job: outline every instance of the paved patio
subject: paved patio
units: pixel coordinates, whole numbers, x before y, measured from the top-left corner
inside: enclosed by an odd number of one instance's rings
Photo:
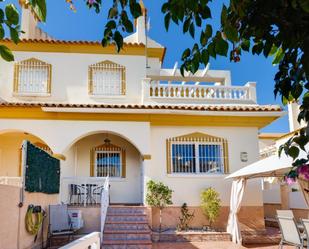
[[[199,242],[183,243],[179,242],[181,243],[153,243],[153,249],[244,249],[248,248],[255,249],[259,248],[268,249],[277,249],[279,245],[262,245],[264,244],[256,245],[244,245],[246,246],[237,245],[231,242]],[[285,249],[295,248],[294,247],[288,246],[284,246]]]

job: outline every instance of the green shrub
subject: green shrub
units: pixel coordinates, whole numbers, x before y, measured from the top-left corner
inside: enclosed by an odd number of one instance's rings
[[[203,212],[204,216],[205,215],[209,222],[209,226],[212,227],[213,222],[215,222],[215,221],[219,215],[220,209],[220,205],[221,201],[219,197],[219,193],[212,188],[211,187],[206,189],[201,193],[201,208]]]
[[[177,229],[178,230],[182,231],[184,230],[188,230],[189,226],[189,224],[192,220],[194,217],[194,212],[190,213],[186,203],[184,203],[181,208],[181,216],[179,218],[180,223],[178,224]]]
[[[162,221],[162,209],[168,205],[174,204],[172,202],[172,193],[173,191],[167,186],[160,182],[157,183],[152,180],[150,180],[147,184],[147,188],[146,201],[148,205],[159,208],[160,214],[160,223],[159,230],[161,233]]]

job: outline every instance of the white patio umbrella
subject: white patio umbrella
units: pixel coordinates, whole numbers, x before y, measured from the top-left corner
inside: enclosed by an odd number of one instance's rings
[[[228,221],[227,230],[231,235],[233,243],[241,243],[242,241],[241,233],[238,221],[237,213],[239,212],[247,179],[262,177],[278,177],[282,176],[289,171],[292,164],[292,158],[288,157],[283,153],[279,159],[278,155],[274,155],[251,164],[229,175],[224,179],[233,179],[230,202],[230,212]]]

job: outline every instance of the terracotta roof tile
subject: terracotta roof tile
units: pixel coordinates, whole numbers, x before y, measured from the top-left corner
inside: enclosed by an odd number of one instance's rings
[[[176,110],[201,111],[236,111],[263,112],[282,111],[281,107],[277,105],[188,105],[190,104],[184,105],[158,104],[80,104],[58,103],[45,103],[23,102],[0,102],[0,107],[43,107],[66,108],[96,108],[119,109],[151,109],[155,110],[159,109]]]
[[[78,45],[101,45],[101,42],[99,41],[93,41],[75,40],[67,40],[49,39],[21,39],[20,42],[23,43],[40,43],[55,44],[59,44]],[[124,41],[124,45],[126,46],[135,47],[143,47],[146,46],[142,43],[125,43]],[[7,42],[11,42],[11,39],[6,38],[1,40],[0,39],[0,43],[2,41]]]

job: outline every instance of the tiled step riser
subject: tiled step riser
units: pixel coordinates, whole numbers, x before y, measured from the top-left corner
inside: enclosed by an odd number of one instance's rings
[[[128,240],[132,241],[133,240],[140,240],[138,241],[147,240],[151,240],[151,235],[149,234],[117,234],[113,233],[115,234],[104,234],[104,240],[109,240],[107,241],[116,240],[123,241]]]
[[[105,245],[104,244],[103,249],[152,249],[152,245]]]
[[[137,215],[141,214],[145,215],[146,213],[146,212],[145,208],[113,208],[113,207],[108,209],[108,214],[113,215]]]
[[[119,223],[127,223],[125,222],[132,223],[146,223],[148,222],[147,217],[143,215],[144,216],[111,216],[107,215],[106,220],[107,223],[114,223],[112,222]]]
[[[106,224],[105,225],[105,230],[110,231],[128,231],[132,230],[141,231],[149,231],[149,227],[148,224],[130,224],[108,223]]]

